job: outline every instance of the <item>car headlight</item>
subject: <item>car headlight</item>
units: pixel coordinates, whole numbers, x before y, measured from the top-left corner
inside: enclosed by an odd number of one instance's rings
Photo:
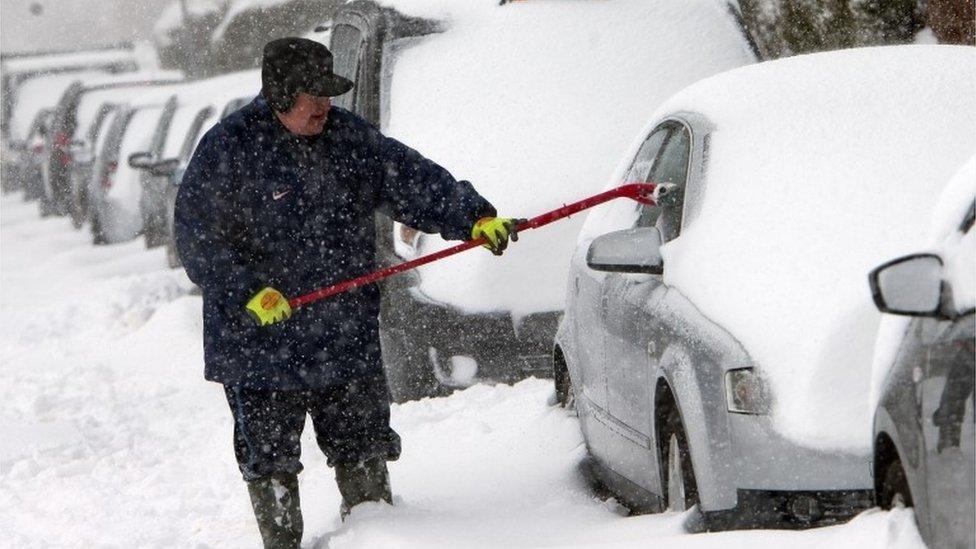
[[[751,414],[764,414],[769,412],[769,398],[763,379],[751,368],[729,370],[726,374],[726,386],[727,408],[729,412]]]

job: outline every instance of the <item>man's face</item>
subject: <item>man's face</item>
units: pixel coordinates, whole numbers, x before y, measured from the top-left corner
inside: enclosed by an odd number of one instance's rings
[[[318,135],[323,131],[328,118],[328,114],[331,107],[330,97],[319,97],[300,92],[293,106],[289,111],[276,113],[283,125],[291,132],[298,135],[307,136]]]

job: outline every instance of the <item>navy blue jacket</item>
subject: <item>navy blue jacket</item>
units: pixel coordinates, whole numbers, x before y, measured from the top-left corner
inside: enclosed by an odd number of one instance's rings
[[[482,216],[495,216],[495,209],[465,181],[456,181],[446,170],[400,142],[384,136],[362,118],[333,106],[323,133],[313,137],[296,136],[285,129],[262,97],[258,98],[208,131],[195,151],[180,186],[175,209],[175,241],[188,276],[203,290],[205,378],[225,384],[259,388],[294,389],[322,388],[334,383],[383,376],[378,333],[379,289],[373,284],[300,308],[287,322],[260,327],[244,312],[247,300],[268,285],[291,297],[375,270],[375,211],[383,211],[395,219],[427,233],[440,233],[445,239],[468,239],[473,223]]]

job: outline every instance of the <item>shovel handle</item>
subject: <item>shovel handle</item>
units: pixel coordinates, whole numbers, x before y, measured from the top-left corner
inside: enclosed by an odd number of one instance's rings
[[[517,224],[517,232],[538,228],[617,198],[629,198],[646,205],[654,205],[675,186],[671,184],[639,183],[629,183],[553,210]],[[325,287],[289,300],[289,305],[294,309],[364,285],[379,281],[389,277],[485,244],[485,240],[481,238],[463,242],[454,246],[396,265],[391,266],[368,274]]]

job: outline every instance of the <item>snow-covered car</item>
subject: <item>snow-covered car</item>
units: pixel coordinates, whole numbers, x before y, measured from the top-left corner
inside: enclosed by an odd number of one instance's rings
[[[4,168],[4,175],[22,176],[25,168],[23,164],[29,158],[19,154],[27,148],[26,139],[33,128],[39,112],[45,109],[53,109],[64,91],[79,78],[105,75],[105,73],[94,71],[84,71],[61,74],[36,75],[18,84],[12,98],[4,98],[10,105],[9,110],[5,108],[4,113],[8,118],[3,126],[4,146],[9,152],[6,156],[16,164]],[[21,181],[17,184],[28,184],[28,181]]]
[[[70,185],[73,160],[72,145],[79,128],[85,126],[90,114],[101,109],[106,95],[98,91],[129,89],[129,93],[144,94],[152,88],[158,89],[182,81],[182,74],[174,71],[152,71],[90,77],[78,80],[64,91],[55,108],[51,127],[46,144],[48,151],[48,165],[45,175],[46,202],[52,212],[62,215],[69,213],[72,202],[72,194]],[[85,143],[74,143],[84,148]]]
[[[147,150],[132,159],[131,166],[141,171],[141,182],[140,209],[142,213],[144,235],[148,248],[163,245],[171,238],[167,220],[172,215],[167,211],[173,204],[175,188],[171,183],[171,177],[174,170],[189,159],[201,130],[207,122],[215,123],[229,101],[245,96],[252,98],[261,88],[260,70],[251,70],[175,86],[173,95],[165,106]]]
[[[64,189],[68,212],[75,227],[79,228],[89,218],[89,198],[87,194],[97,155],[95,145],[102,131],[109,128],[105,121],[108,113],[125,105],[134,98],[144,101],[163,103],[177,85],[168,81],[149,80],[136,82],[115,82],[92,86],[79,86],[69,101],[58,105],[62,108],[63,131],[73,127],[67,159],[68,180]]]
[[[943,185],[976,145],[976,48],[942,46],[909,46],[845,50],[790,58],[736,69],[694,84],[666,101],[626,157],[611,185],[644,180],[677,185],[656,207],[619,199],[589,213],[573,258],[553,359],[558,400],[574,401],[596,473],[628,504],[651,511],[698,506],[697,527],[803,526],[836,522],[872,504],[871,410],[868,405],[872,348],[880,316],[863,281],[865,273],[885,259],[924,243],[910,220],[930,211]]]
[[[218,111],[210,111],[211,105],[203,108],[208,111],[199,128],[194,124],[187,133],[186,139],[177,157],[165,158],[150,168],[158,173],[167,177],[168,186],[163,197],[164,204],[162,210],[165,217],[165,241],[167,261],[170,267],[180,267],[182,263],[177,251],[174,238],[174,213],[176,199],[181,182],[187,166],[197,145],[205,133],[220,120],[244,106],[254,99],[254,94],[249,94],[227,100]]]
[[[358,1],[343,5],[334,16],[331,39],[336,71],[357,83],[353,91],[334,100],[336,105],[357,112],[397,139],[446,167],[458,178],[468,180],[506,216],[529,217],[598,191],[643,121],[670,95],[700,78],[757,60],[732,5],[713,0],[530,2],[501,5],[495,0],[462,1]],[[435,263],[386,283],[381,314],[384,362],[394,398],[402,401],[485,380],[511,381],[533,374],[549,375],[549,354],[562,306],[566,269],[582,219],[576,217],[526,235],[500,259],[481,249]],[[421,234],[409,227],[378,219],[380,261],[396,263],[452,245],[435,235]],[[587,21],[587,32],[580,32],[580,21]]]
[[[945,190],[935,212],[929,247],[885,263],[870,274],[871,290],[879,310],[899,317],[884,319],[890,323],[878,338],[875,366],[887,373],[874,414],[874,477],[878,502],[883,509],[899,504],[913,506],[922,537],[932,547],[975,547],[976,494],[973,405],[976,356],[976,207],[976,155],[967,162]]]
[[[10,160],[17,163],[11,175],[19,180],[16,186],[24,188],[24,200],[38,200],[43,195],[42,184],[42,166],[44,162],[44,146],[45,138],[51,118],[51,109],[44,108],[37,113],[24,141],[18,145],[16,157]]]
[[[93,71],[115,73],[134,71],[147,66],[145,52],[139,52],[131,48],[106,48],[97,50],[68,52],[56,54],[23,55],[5,56],[0,62],[0,93],[3,103],[2,114],[3,137],[7,139],[8,124],[17,100],[20,85],[33,78],[42,75],[64,75],[86,71]]]
[[[88,194],[93,242],[97,244],[118,243],[134,239],[142,232],[142,220],[139,203],[141,193],[138,170],[130,166],[126,159],[133,154],[145,150],[154,128],[162,112],[163,104],[124,105],[115,111],[93,169],[93,175],[89,182]]]

